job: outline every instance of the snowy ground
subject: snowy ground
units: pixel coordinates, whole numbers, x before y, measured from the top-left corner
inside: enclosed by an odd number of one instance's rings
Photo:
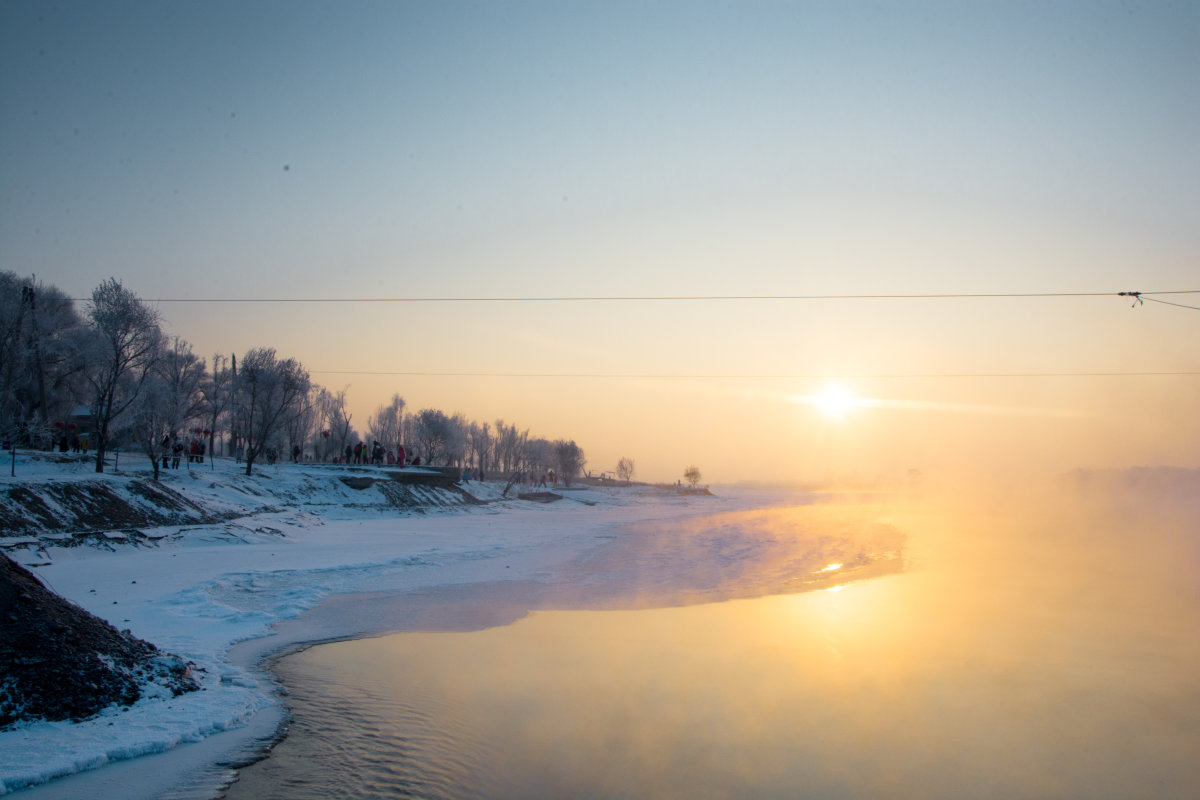
[[[648,489],[589,488],[564,492],[565,499],[548,505],[500,499],[503,484],[475,482],[464,487],[488,505],[408,514],[342,508],[341,489],[333,485],[327,498],[313,497],[312,468],[284,466],[262,471],[276,497],[304,484],[307,504],[325,505],[332,513],[319,516],[298,510],[264,511],[226,523],[155,531],[157,546],[127,544],[115,533],[112,547],[9,547],[9,555],[35,572],[48,587],[100,617],[196,664],[204,690],[172,699],[146,699],[127,709],[115,708],[88,722],[31,723],[0,733],[0,795],[23,789],[21,796],[158,796],[173,787],[185,794],[189,773],[208,763],[239,759],[258,740],[271,737],[281,717],[271,681],[258,667],[262,655],[306,641],[388,627],[384,620],[348,622],[345,614],[326,631],[312,625],[279,626],[333,596],[354,593],[395,594],[455,585],[553,581],[590,550],[607,544],[634,523],[731,510],[762,502],[761,496],[683,497]],[[206,464],[203,484],[185,471],[166,476],[211,507],[233,507],[246,501],[233,465],[219,462],[215,471]],[[17,481],[95,479],[87,467],[28,461],[19,465]],[[248,639],[256,642],[231,655],[230,647]],[[122,468],[137,469],[136,462],[125,456]]]

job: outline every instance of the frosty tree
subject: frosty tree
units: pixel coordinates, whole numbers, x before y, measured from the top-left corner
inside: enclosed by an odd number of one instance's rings
[[[286,435],[289,447],[287,457],[294,462],[303,461],[305,448],[311,434],[315,432],[319,414],[316,404],[318,393],[310,382],[309,388],[296,402],[292,413],[288,415],[286,426]]]
[[[394,394],[389,405],[379,407],[375,413],[368,420],[367,432],[369,438],[382,444],[386,447],[401,443],[401,430],[403,414],[406,404],[403,398],[398,394]]]
[[[53,432],[52,422],[66,417],[83,391],[80,351],[84,338],[83,321],[76,312],[72,301],[58,288],[0,270],[0,427],[6,435],[16,434],[19,441],[31,446],[45,446]]]
[[[558,477],[568,486],[580,475],[586,462],[584,451],[572,440],[559,440],[554,443],[553,448],[554,461]]]
[[[413,424],[415,443],[418,448],[418,453],[422,458],[425,464],[431,464],[437,459],[443,456],[452,438],[451,421],[444,412],[436,409],[423,409],[416,414]]]
[[[164,384],[167,404],[167,417],[172,439],[177,438],[184,427],[189,421],[201,419],[205,411],[205,396],[202,388],[208,375],[205,361],[193,352],[190,344],[178,336],[173,336],[169,346],[163,350],[155,372],[156,377]]]
[[[152,374],[145,382],[137,402],[121,419],[122,437],[131,441],[143,451],[152,465],[154,480],[160,480],[160,464],[171,452],[171,432],[170,413],[171,399],[165,381]]]
[[[619,479],[623,480],[627,483],[631,481],[635,473],[635,464],[633,460],[627,457],[622,457],[618,462],[616,468],[616,474]]]
[[[520,430],[514,425],[509,425],[499,418],[495,424],[495,434],[492,450],[498,468],[505,472],[511,472],[524,468],[525,452],[529,436],[528,430]]]
[[[522,458],[520,470],[539,473],[554,467],[554,448],[553,443],[543,437],[530,437],[525,442],[522,449]]]
[[[88,317],[90,331],[87,364],[84,374],[91,389],[91,407],[96,442],[96,472],[103,472],[110,427],[114,419],[134,403],[156,362],[159,353],[161,336],[158,313],[141,302],[139,298],[115,279],[108,279],[94,290]]]
[[[490,463],[493,441],[489,423],[470,423],[467,429],[467,441],[468,451],[473,458],[480,471],[481,475],[485,475]]]
[[[214,353],[212,371],[206,375],[199,388],[203,399],[205,422],[204,428],[209,429],[209,453],[215,456],[215,438],[219,423],[226,414],[233,399],[232,390],[234,371],[230,366],[230,359]]]
[[[330,460],[334,457],[342,457],[348,442],[352,441],[351,437],[354,432],[351,424],[352,414],[348,411],[346,403],[346,390],[343,389],[335,393],[321,387],[317,392],[314,404],[317,415],[317,426],[320,430],[330,432],[322,448],[321,457],[325,460]]]
[[[253,464],[257,457],[276,445],[280,433],[285,427],[289,416],[297,411],[299,404],[310,389],[310,378],[299,362],[293,359],[279,360],[273,348],[255,348],[246,353],[240,364],[235,388],[236,398],[236,412],[241,430],[247,438],[246,451],[246,474],[251,476]]]
[[[694,465],[689,465],[682,475],[692,488],[696,487],[702,478],[702,475],[699,469]]]
[[[131,434],[153,465],[155,481],[159,478],[159,462],[170,454],[183,429],[190,421],[199,419],[204,412],[204,396],[201,390],[207,374],[205,361],[196,356],[187,342],[176,335],[159,353],[154,367],[147,379],[137,403],[131,409],[125,427]]]

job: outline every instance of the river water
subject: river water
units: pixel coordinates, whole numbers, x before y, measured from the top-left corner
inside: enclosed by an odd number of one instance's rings
[[[688,550],[678,531],[641,538],[639,557],[625,545],[586,566],[625,564],[617,593],[587,593],[574,607],[560,594],[516,622],[480,630],[410,632],[315,646],[275,665],[295,717],[289,734],[265,760],[242,771],[228,798],[414,797],[421,798],[1119,798],[1200,796],[1200,597],[1195,584],[1195,515],[1190,511],[1141,519],[1134,538],[1125,519],[1098,508],[1039,508],[1036,513],[971,509],[904,512],[875,507],[847,521],[795,509],[695,523],[683,538],[709,537],[701,559],[664,582],[657,553]],[[793,545],[752,545],[772,529]],[[760,564],[733,580],[729,571],[746,561]],[[902,569],[895,558],[898,533],[904,542]]]

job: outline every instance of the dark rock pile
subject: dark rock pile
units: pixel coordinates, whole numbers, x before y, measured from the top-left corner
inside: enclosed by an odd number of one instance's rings
[[[46,589],[32,573],[0,553],[0,729],[24,720],[36,719],[77,721],[91,717],[110,705],[132,705],[148,689],[160,691],[166,696],[175,696],[201,688],[191,673],[191,666],[178,657],[159,651],[155,646],[113,626]]]

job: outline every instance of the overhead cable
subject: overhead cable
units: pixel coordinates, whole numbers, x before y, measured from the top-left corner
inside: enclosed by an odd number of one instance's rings
[[[1171,302],[1157,299],[1153,297],[1143,296],[1142,299],[1166,305],[1187,309],[1200,311],[1200,307]]]
[[[581,296],[439,296],[417,297],[245,297],[174,297],[148,298],[143,302],[156,303],[511,303],[614,302],[692,302],[715,301],[788,301],[994,299],[1091,297],[1130,297],[1152,299],[1151,295],[1200,294],[1198,290],[1072,292],[976,293],[882,294],[778,295],[625,295]]]
[[[659,374],[637,373],[565,373],[531,372],[402,371],[334,370],[309,369],[312,374],[401,377],[532,378],[623,379],[676,379],[711,380],[721,379],[744,380],[794,379],[817,380],[930,379],[1023,378],[1143,377],[1200,376],[1200,371],[1024,372],[996,373],[893,373],[836,375],[815,373],[811,374]]]

